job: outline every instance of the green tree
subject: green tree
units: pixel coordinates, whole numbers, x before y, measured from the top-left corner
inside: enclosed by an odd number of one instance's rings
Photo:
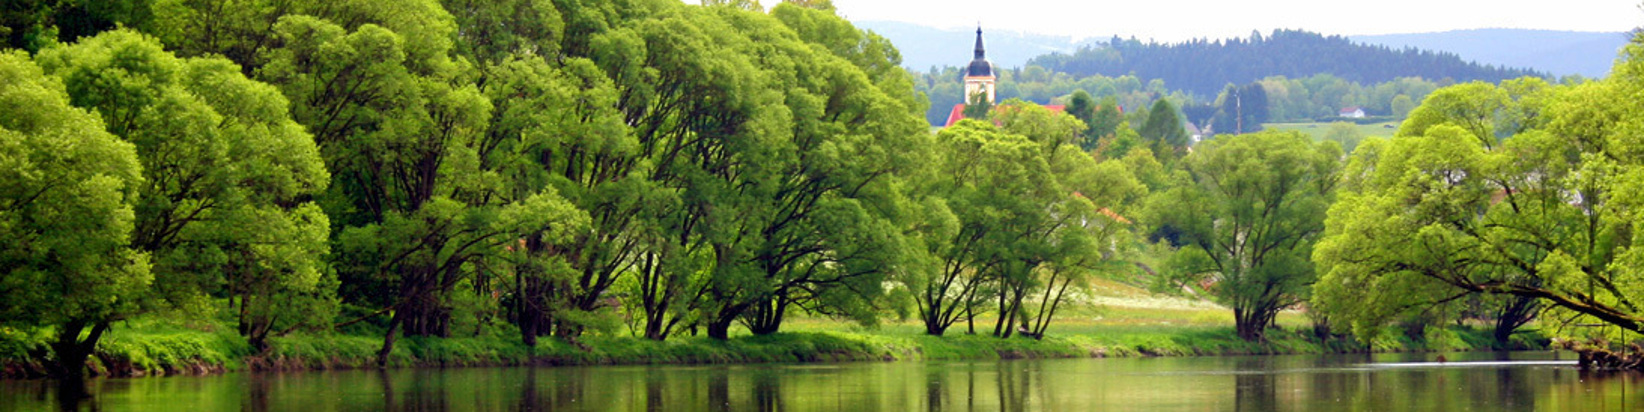
[[[498,143],[486,137],[494,106],[474,84],[464,81],[471,72],[462,60],[452,58],[450,17],[435,5],[412,1],[397,7],[387,4],[328,10],[355,26],[351,29],[317,17],[294,15],[281,17],[274,28],[282,40],[259,73],[295,102],[293,117],[310,128],[338,179],[322,198],[335,226],[338,269],[344,281],[343,294],[358,305],[373,307],[360,320],[391,312],[379,360],[386,360],[397,335],[449,336],[453,319],[453,301],[461,290],[489,300],[493,286],[482,263],[522,240],[558,244],[587,223],[587,214],[565,201],[553,187],[511,187],[500,162],[481,156]]]
[[[1058,115],[1038,106],[1011,99],[994,111],[1000,126],[968,120],[937,135],[938,162],[922,190],[927,222],[920,238],[932,262],[907,279],[928,334],[940,335],[961,319],[970,323],[991,299],[999,316],[992,334],[1005,338],[1018,331],[1042,337],[1069,287],[1076,286],[1111,263],[1103,249],[1126,230],[1113,211],[1122,209],[1142,188],[1120,162],[1099,163],[1076,145],[1081,124],[1070,115]],[[1037,292],[1040,301],[1037,310],[1025,303]]]
[[[1064,112],[1090,126],[1095,119],[1097,108],[1097,102],[1086,92],[1082,89],[1077,89],[1068,97]],[[1079,143],[1080,147],[1094,147],[1096,139],[1101,135],[1091,135],[1096,131],[1092,128],[1087,127],[1082,135]]]
[[[1636,279],[1641,254],[1633,243],[1641,180],[1640,153],[1644,153],[1634,126],[1644,115],[1635,105],[1617,104],[1644,89],[1638,75],[1644,72],[1644,46],[1629,44],[1609,79],[1552,89],[1509,81],[1500,87],[1474,82],[1439,89],[1414,111],[1394,139],[1368,141],[1348,165],[1341,201],[1331,208],[1327,234],[1314,256],[1323,274],[1315,301],[1364,337],[1401,310],[1478,293],[1533,298],[1554,309],[1552,313],[1571,321],[1604,322],[1635,333],[1644,328],[1644,319],[1634,305],[1642,291]]]
[[[1109,97],[1104,99],[1099,103],[1091,120],[1086,122],[1088,127],[1086,133],[1087,139],[1081,147],[1088,151],[1100,146],[1103,139],[1113,138],[1121,130],[1129,129],[1128,125],[1122,125],[1124,121],[1124,116],[1116,99]]]
[[[144,183],[135,147],[105,131],[104,125],[94,112],[72,107],[63,83],[48,76],[21,51],[0,52],[0,269],[0,325],[55,328],[56,336],[51,345],[59,378],[76,383],[83,375],[85,361],[112,323],[139,313],[148,298],[152,279],[147,254],[131,246],[130,237],[136,221],[134,206]]]
[[[1188,141],[1188,136],[1180,116],[1175,107],[1166,98],[1155,101],[1149,110],[1146,121],[1138,132],[1161,157],[1173,158],[1187,147]]]
[[[1340,145],[1345,153],[1352,153],[1359,143],[1363,141],[1365,137],[1359,127],[1352,123],[1344,122],[1333,122],[1328,127],[1323,138],[1324,141],[1335,142]]]
[[[1305,301],[1315,275],[1308,257],[1323,228],[1324,212],[1330,203],[1338,175],[1340,150],[1334,143],[1315,143],[1299,132],[1263,132],[1219,138],[1200,145],[1182,161],[1187,174],[1173,187],[1149,200],[1148,222],[1153,226],[1178,228],[1184,246],[1172,257],[1166,275],[1173,284],[1213,284],[1209,291],[1216,300],[1234,310],[1238,335],[1245,340],[1261,340],[1279,311]]]
[[[1410,112],[1416,107],[1415,102],[1407,95],[1400,94],[1391,101],[1390,106],[1393,117],[1397,119],[1404,119],[1408,117]]]
[[[984,92],[979,92],[970,96],[968,102],[963,110],[963,116],[967,119],[979,119],[986,120],[993,106],[992,103],[988,101]]]
[[[1043,149],[1023,135],[1005,133],[992,125],[979,121],[967,120],[943,130],[937,135],[937,149],[941,167],[925,192],[937,194],[926,199],[934,212],[929,235],[952,237],[933,239],[928,244],[930,254],[942,262],[925,273],[910,279],[928,335],[940,335],[960,320],[972,321],[979,310],[985,310],[989,290],[1009,294],[993,284],[1011,274],[1022,280],[1030,268],[1021,260],[1030,250],[1014,247],[1016,242],[1025,241],[1024,234],[1044,217],[1042,201],[1057,195],[1057,189],[1047,187],[1051,178]],[[1010,306],[1002,300],[1001,306]]]
[[[63,79],[74,105],[98,110],[110,132],[134,144],[144,168],[145,181],[137,207],[132,246],[153,256],[156,291],[171,306],[200,313],[210,313],[209,297],[228,297],[236,312],[240,330],[257,349],[264,349],[267,335],[327,321],[334,305],[334,281],[325,262],[330,221],[309,199],[326,188],[330,181],[312,137],[290,118],[285,99],[273,87],[246,78],[234,64],[221,58],[178,58],[162,49],[158,41],[130,31],[116,30],[83,39],[74,45],[44,49],[36,58],[47,73]]]
[[[1422,135],[1430,128],[1446,124],[1461,128],[1481,145],[1487,148],[1494,147],[1503,138],[1514,134],[1517,130],[1506,130],[1512,124],[1503,121],[1512,99],[1505,90],[1490,84],[1479,82],[1472,82],[1439,89],[1423,101],[1422,105],[1411,111],[1407,119],[1401,124],[1395,136],[1401,137]]]
[[[143,25],[155,16],[150,6],[152,2],[147,0],[110,1],[80,0],[28,0],[11,2],[0,8],[0,35],[6,39],[5,47],[22,49],[33,53],[59,42],[71,42],[83,37],[88,37],[121,25],[135,27]]]
[[[718,180],[703,188],[727,195],[719,213],[736,213],[709,236],[736,236],[710,240],[720,261],[710,296],[717,306],[707,318],[709,335],[723,338],[731,320],[740,319],[757,335],[777,332],[790,306],[871,323],[877,313],[871,302],[883,292],[882,284],[890,269],[898,266],[902,249],[900,235],[887,213],[898,196],[895,175],[916,163],[921,138],[928,135],[917,118],[918,106],[906,106],[909,89],[884,91],[866,74],[874,72],[830,51],[847,49],[836,45],[810,46],[780,20],[761,14],[721,10],[712,11],[748,38],[746,42],[724,42],[746,56],[755,68],[790,64],[803,71],[775,70],[765,72],[765,95],[746,93],[747,103],[763,110],[750,120],[777,128],[737,137],[747,142],[726,141],[740,149]],[[839,19],[826,12],[783,5],[794,13],[808,13],[816,19]],[[787,116],[772,110],[783,106],[751,100],[769,98],[785,103]],[[765,49],[765,45],[777,45],[778,53]],[[789,148],[781,151],[767,151],[769,147]]]

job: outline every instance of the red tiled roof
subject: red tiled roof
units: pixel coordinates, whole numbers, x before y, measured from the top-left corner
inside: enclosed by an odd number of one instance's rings
[[[956,104],[951,110],[944,127],[951,127],[960,120],[964,119],[963,112],[966,104]],[[1065,105],[1044,105],[1043,107],[1055,113],[1065,113]],[[1119,107],[1120,113],[1124,113],[1122,106]]]
[[[945,127],[951,127],[960,120],[964,119],[963,112],[965,108],[965,104],[956,104],[952,109],[944,126]],[[1065,113],[1065,105],[1045,105],[1044,108],[1048,109],[1054,113]]]
[[[950,127],[964,118],[963,113],[965,106],[964,104],[956,104],[952,109],[944,127]]]

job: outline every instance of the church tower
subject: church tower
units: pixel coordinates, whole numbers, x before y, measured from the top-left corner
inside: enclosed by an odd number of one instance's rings
[[[987,102],[991,104],[995,102],[995,87],[996,77],[993,71],[993,65],[986,59],[981,27],[978,26],[973,60],[969,63],[964,80],[965,84],[965,103],[970,102],[971,98],[979,93],[983,93]]]

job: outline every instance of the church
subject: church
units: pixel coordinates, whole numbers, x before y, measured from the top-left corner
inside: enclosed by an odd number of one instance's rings
[[[964,95],[967,102],[973,96],[984,95],[987,102],[991,105],[996,104],[996,89],[997,77],[992,63],[986,59],[982,28],[977,26],[973,60],[965,67],[964,88]],[[944,127],[950,127],[964,118],[965,103],[955,105],[952,109]],[[1046,105],[1045,108],[1057,113],[1064,113],[1065,107],[1061,105]]]

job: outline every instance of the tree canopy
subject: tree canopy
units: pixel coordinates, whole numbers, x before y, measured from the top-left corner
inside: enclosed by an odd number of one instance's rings
[[[1514,80],[1498,86],[1479,83],[1457,85],[1440,90],[1413,111],[1394,139],[1373,139],[1361,145],[1346,168],[1341,200],[1331,208],[1326,234],[1315,254],[1322,274],[1315,302],[1338,323],[1349,324],[1362,336],[1374,336],[1376,326],[1403,310],[1479,293],[1533,298],[1553,307],[1561,322],[1588,319],[1638,333],[1644,324],[1635,302],[1640,296],[1634,210],[1640,194],[1638,111],[1634,104],[1616,104],[1644,89],[1643,49],[1637,41],[1628,46],[1610,79],[1570,86],[1550,86],[1538,79]]]
[[[1185,173],[1179,174],[1173,187],[1148,200],[1150,222],[1179,232],[1182,249],[1171,258],[1166,276],[1173,286],[1203,287],[1221,303],[1234,310],[1238,336],[1252,340],[1261,339],[1280,311],[1306,301],[1315,276],[1310,257],[1315,243],[1323,232],[1325,212],[1333,197],[1340,166],[1340,146],[1327,142],[1315,143],[1298,132],[1270,131],[1244,135],[1226,136],[1199,144],[1183,161]]]

